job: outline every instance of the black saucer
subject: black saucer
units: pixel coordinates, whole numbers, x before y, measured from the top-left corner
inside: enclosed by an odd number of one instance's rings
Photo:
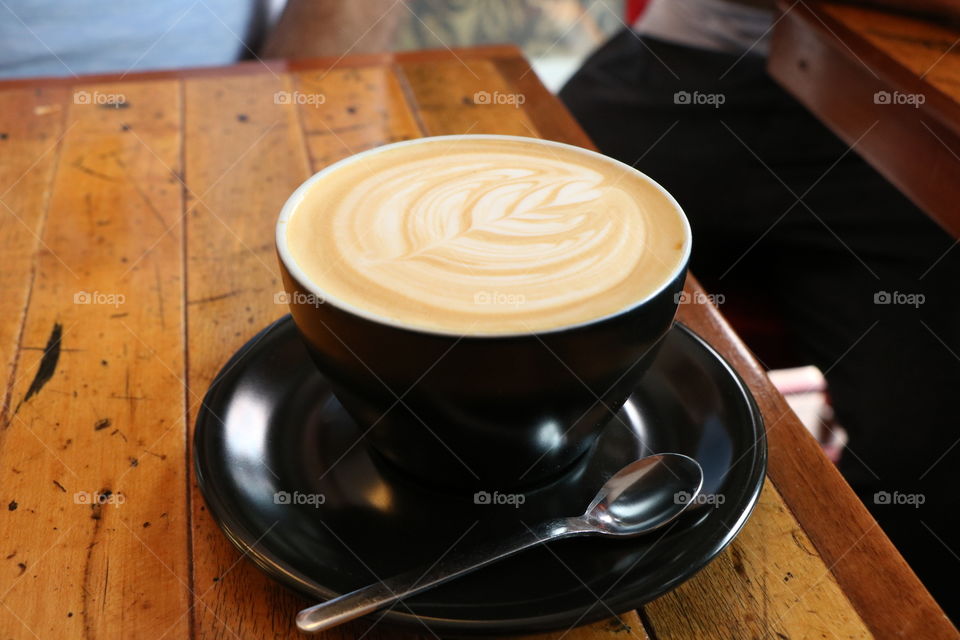
[[[705,471],[704,493],[719,497],[695,506],[666,530],[630,540],[572,539],[537,548],[405,601],[384,615],[387,620],[428,626],[437,633],[515,633],[565,628],[626,612],[681,584],[713,559],[738,533],[759,497],[766,465],[766,443],[761,416],[743,382],[707,344],[681,324],[674,327],[644,380],[615,419],[609,423],[593,449],[562,479],[524,495],[524,504],[475,504],[475,498],[424,486],[401,475],[358,441],[359,429],[344,412],[306,353],[289,315],[262,330],[227,363],[210,388],[196,422],[195,463],[200,487],[212,514],[230,540],[272,578],[313,599],[326,599],[414,567],[428,567],[452,547],[468,549],[472,542],[553,516],[578,514],[607,477],[627,463],[651,452],[679,451],[697,459]],[[282,493],[323,494],[323,504],[285,504]]]

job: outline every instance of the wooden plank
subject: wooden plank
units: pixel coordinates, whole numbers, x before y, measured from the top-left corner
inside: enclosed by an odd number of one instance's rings
[[[412,113],[406,104],[401,85],[390,65],[350,69],[317,70],[296,74],[294,101],[298,103],[312,171],[316,172],[332,162],[361,151],[387,143],[419,137],[421,133]]]
[[[0,244],[4,252],[4,263],[0,273],[0,324],[0,379],[12,384],[16,357],[30,289],[33,280],[36,251],[41,244],[41,238],[56,159],[59,153],[68,93],[63,87],[35,90],[13,90],[0,93]],[[0,424],[6,424],[6,413],[9,407],[11,389],[5,385],[0,403]]]
[[[77,87],[93,97],[89,103],[71,102],[27,315],[0,460],[0,482],[6,507],[0,531],[5,561],[0,584],[3,637],[105,638],[186,637],[189,630],[178,618],[188,605],[188,559],[183,407],[182,278],[179,270],[181,193],[175,173],[180,165],[180,91],[175,81]],[[97,102],[96,96],[123,97],[123,109]]]
[[[453,60],[404,62],[400,66],[423,129],[429,135],[462,134],[502,134],[537,137],[539,133],[523,107],[527,97],[516,90],[500,74],[494,62],[487,60],[457,59]]]
[[[644,608],[652,627],[652,635],[659,640],[714,637],[729,639],[772,638],[789,638],[793,640],[818,640],[822,638],[869,639],[874,637],[847,600],[843,592],[773,486],[767,482],[755,512],[740,534],[722,555],[694,578]]]
[[[265,325],[288,311],[285,305],[275,303],[274,294],[282,290],[273,243],[275,221],[286,198],[308,175],[308,163],[297,112],[302,107],[274,97],[276,93],[297,90],[291,78],[262,75],[243,78],[193,79],[186,81],[186,160],[189,209],[188,218],[187,270],[190,420],[193,425],[199,403],[213,377],[232,353]],[[300,638],[293,616],[306,602],[267,578],[239,555],[207,513],[201,494],[194,488],[193,499],[194,524],[193,537],[195,634],[197,638],[246,637]],[[312,142],[313,151],[324,158],[351,153],[334,136]],[[354,638],[370,625],[364,621],[327,632],[325,638]],[[424,638],[418,634],[394,635],[387,624],[366,635],[373,640],[385,637]],[[327,91],[342,88],[343,77],[333,77]],[[340,98],[331,96],[329,107],[340,115]],[[381,132],[374,126],[357,130]],[[351,139],[358,145],[363,141],[354,134]],[[374,110],[362,111],[372,117]]]
[[[283,306],[274,303],[274,294],[281,289],[273,242],[274,221],[285,199],[307,176],[305,156],[293,106],[275,103],[274,93],[292,90],[289,81],[265,73],[243,77],[197,78],[185,80],[185,153],[187,197],[187,224],[186,265],[189,422],[192,430],[200,402],[214,375],[237,348],[268,323],[287,312]],[[240,556],[206,512],[204,501],[193,481],[192,498],[195,638],[249,637],[254,638],[295,637],[291,620],[301,601],[263,575]]]

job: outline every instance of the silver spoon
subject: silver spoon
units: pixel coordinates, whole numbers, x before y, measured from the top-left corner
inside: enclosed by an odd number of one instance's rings
[[[426,571],[414,570],[309,607],[297,613],[296,624],[301,631],[312,633],[322,631],[362,616],[544,542],[573,536],[597,534],[621,537],[634,536],[652,531],[672,521],[694,502],[702,487],[703,475],[700,464],[685,455],[668,453],[645,457],[624,467],[606,482],[592,500],[583,515],[545,521],[514,537],[478,547],[473,550],[441,559]]]

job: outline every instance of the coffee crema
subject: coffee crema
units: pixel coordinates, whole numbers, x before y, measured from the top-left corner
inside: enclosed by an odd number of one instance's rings
[[[566,146],[501,137],[472,136],[429,139],[385,147],[335,165],[307,186],[286,222],[285,237],[290,257],[326,299],[408,327],[446,333],[493,335],[539,332],[583,323],[622,311],[654,293],[675,276],[688,249],[689,232],[678,206],[659,186],[641,174],[609,158]]]

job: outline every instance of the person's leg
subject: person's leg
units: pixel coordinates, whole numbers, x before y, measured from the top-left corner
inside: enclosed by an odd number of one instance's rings
[[[851,440],[838,466],[905,557],[954,620],[960,620],[960,593],[952,578],[960,563],[960,496],[956,493],[960,422],[952,396],[960,385],[960,302],[954,291],[960,272],[960,249],[949,251],[953,240],[853,153],[838,164],[805,198],[809,215],[831,237],[818,244],[801,237],[779,239],[786,255],[805,255],[796,270],[778,269],[789,298],[783,300],[787,317],[812,360],[826,372],[838,421],[846,428]]]
[[[951,391],[960,386],[960,298],[951,294],[960,273],[960,248],[948,252],[953,240],[768,78],[762,58],[730,56],[672,45],[623,32],[595,54],[563,89],[560,95],[602,152],[634,165],[662,183],[682,204],[694,229],[693,271],[713,292],[731,295],[742,292],[782,309],[795,337],[808,359],[826,373],[840,423],[847,428],[851,439],[840,469],[927,585],[954,618],[960,617],[959,597],[947,580],[960,564],[960,522],[957,515],[958,497],[952,489],[960,455],[960,421],[951,402]],[[923,495],[924,506],[876,504],[875,492]],[[719,107],[695,103],[694,92],[724,101]]]

